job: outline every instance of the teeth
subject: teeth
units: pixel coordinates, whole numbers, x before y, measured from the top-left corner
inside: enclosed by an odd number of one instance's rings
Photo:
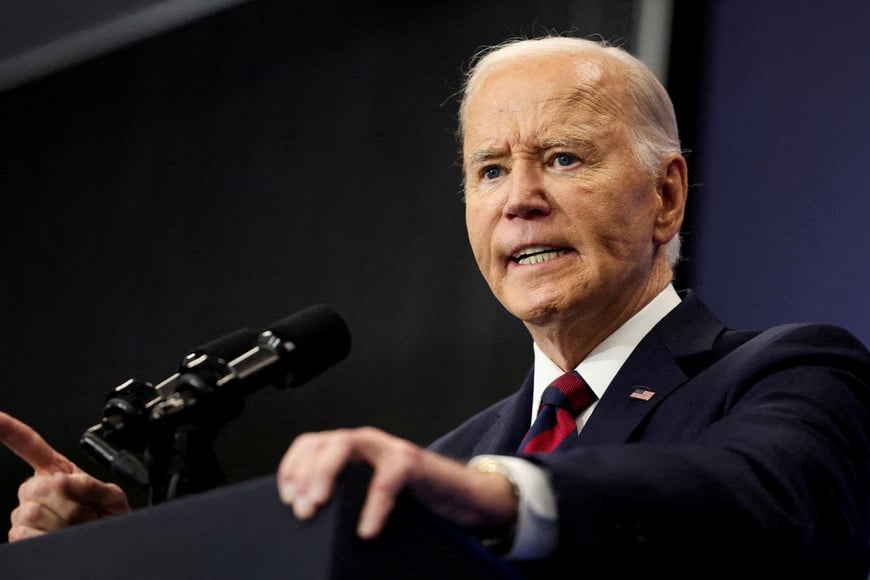
[[[522,253],[514,257],[514,261],[521,265],[531,265],[536,264],[550,260],[566,254],[568,250],[560,249],[555,249],[547,247],[530,247],[523,250]]]

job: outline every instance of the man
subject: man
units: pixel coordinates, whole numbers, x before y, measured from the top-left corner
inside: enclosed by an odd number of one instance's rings
[[[663,87],[643,64],[618,48],[580,39],[550,37],[509,43],[480,55],[469,74],[460,109],[468,234],[474,256],[494,295],[526,326],[533,340],[535,363],[519,391],[473,417],[425,449],[371,427],[302,434],[292,443],[277,469],[278,492],[299,518],[311,518],[329,499],[338,475],[349,461],[371,465],[373,476],[357,530],[364,539],[379,535],[399,494],[408,492],[435,513],[479,535],[531,576],[566,567],[580,575],[663,572],[672,577],[710,577],[722,572],[770,570],[782,574],[867,578],[870,556],[870,352],[843,329],[820,325],[787,325],[761,332],[728,330],[690,291],[678,294],[671,285],[689,184],[672,106]],[[21,486],[20,505],[12,514],[12,541],[125,508],[121,491],[78,472],[23,425],[0,419],[0,438],[33,464],[38,474]],[[581,394],[588,404],[571,421],[566,440],[553,452],[535,451],[551,431],[524,441],[541,403],[552,399],[547,384],[567,373],[573,379],[566,398]]]

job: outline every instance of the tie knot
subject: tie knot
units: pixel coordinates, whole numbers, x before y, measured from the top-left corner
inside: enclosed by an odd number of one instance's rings
[[[596,399],[596,395],[575,370],[559,377],[544,390],[538,415],[521,443],[518,452],[523,455],[541,452],[550,452],[577,438],[576,416]]]
[[[568,410],[576,416],[597,398],[594,393],[582,377],[575,370],[564,374],[557,378],[547,387],[542,395],[541,404],[551,404]]]

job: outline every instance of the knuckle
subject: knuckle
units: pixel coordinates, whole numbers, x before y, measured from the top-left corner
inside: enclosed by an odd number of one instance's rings
[[[394,453],[398,456],[397,460],[404,469],[411,469],[417,466],[421,463],[423,450],[419,447],[410,442],[405,440],[397,439],[394,448]]]
[[[46,513],[42,505],[34,502],[28,502],[20,505],[14,509],[10,515],[10,521],[12,525],[10,533],[14,530],[15,534],[22,536],[32,536],[34,531],[44,528],[46,524]]]
[[[385,434],[381,429],[371,426],[363,426],[355,429],[355,433],[363,437],[368,438],[380,437]]]
[[[26,524],[34,524],[40,521],[43,509],[41,505],[35,502],[26,502],[19,505],[13,512],[14,522],[19,525]]]
[[[10,516],[10,522],[14,527],[23,520],[24,517],[23,504],[20,504],[11,511]]]
[[[18,497],[19,501],[24,502],[30,499],[34,499],[43,498],[51,494],[54,488],[53,479],[42,475],[37,475],[29,478],[20,485],[18,491]]]
[[[9,531],[7,535],[9,542],[13,542],[21,540],[27,537],[27,533],[25,529],[21,527],[17,526],[12,526]]]

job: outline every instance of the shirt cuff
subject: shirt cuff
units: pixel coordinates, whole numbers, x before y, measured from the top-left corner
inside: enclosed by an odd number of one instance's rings
[[[517,489],[518,497],[518,513],[513,542],[504,558],[514,560],[539,559],[550,555],[556,550],[558,539],[558,518],[555,497],[545,471],[531,462],[517,457],[496,455],[480,455],[472,458],[468,463],[468,467],[473,468],[485,461],[494,463],[498,467],[497,471],[507,477]]]

